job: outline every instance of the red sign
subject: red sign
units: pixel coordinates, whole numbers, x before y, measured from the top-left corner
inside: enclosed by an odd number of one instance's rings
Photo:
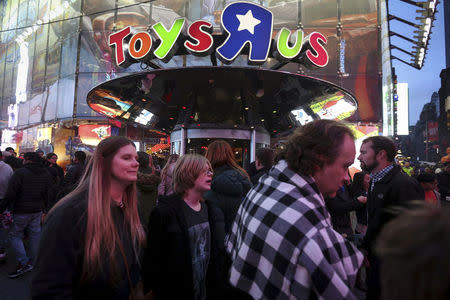
[[[439,140],[438,127],[438,122],[428,122],[427,124],[428,130],[427,128],[427,133],[428,141],[437,141]]]
[[[96,146],[100,141],[110,136],[111,136],[111,126],[109,125],[80,125],[79,128],[79,135],[83,143],[88,145],[92,145]]]

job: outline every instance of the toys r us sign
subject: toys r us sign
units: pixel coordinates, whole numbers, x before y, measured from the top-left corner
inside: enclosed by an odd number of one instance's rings
[[[114,47],[115,58],[118,65],[123,66],[136,61],[147,61],[157,58],[167,63],[177,51],[181,43],[190,54],[202,56],[210,55],[211,51],[215,51],[218,58],[225,64],[231,64],[247,45],[249,46],[248,57],[248,64],[263,64],[270,55],[283,62],[291,60],[295,60],[307,66],[318,67],[326,67],[329,57],[325,47],[327,40],[325,36],[318,32],[314,32],[305,37],[302,30],[297,30],[293,33],[288,29],[284,27],[278,32],[276,38],[272,41],[273,25],[273,14],[267,9],[257,4],[245,2],[234,2],[225,7],[222,13],[221,20],[222,29],[227,35],[225,41],[222,40],[216,48],[215,37],[212,33],[213,29],[213,24],[205,20],[196,20],[188,26],[186,18],[177,18],[168,30],[160,21],[152,26],[150,32],[144,31],[134,32],[130,26],[124,28],[114,33],[109,36],[109,45]]]

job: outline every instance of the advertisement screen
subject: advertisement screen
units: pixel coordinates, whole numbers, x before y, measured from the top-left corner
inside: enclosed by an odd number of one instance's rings
[[[111,136],[111,126],[109,125],[80,125],[79,128],[79,135],[83,144],[95,146],[102,140],[110,136]]]

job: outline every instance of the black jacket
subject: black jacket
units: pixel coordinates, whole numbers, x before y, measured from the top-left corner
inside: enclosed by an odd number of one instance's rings
[[[368,199],[367,203],[368,209],[368,226],[365,238],[364,237],[363,247],[370,251],[374,244],[379,233],[386,223],[393,219],[393,215],[387,212],[387,209],[394,206],[403,206],[412,200],[424,200],[424,193],[423,189],[415,178],[413,178],[404,173],[399,166],[395,165],[394,168],[379,181],[375,183],[373,190],[368,192]]]
[[[152,290],[156,300],[167,299],[167,300],[182,299],[188,300],[194,299],[193,276],[188,229],[183,210],[183,200],[180,195],[174,194],[169,196],[158,198],[158,204],[150,216],[149,229],[147,245],[144,255],[142,274],[145,292]],[[207,203],[208,214],[211,236],[211,250],[206,282],[207,299],[222,299],[222,285],[226,283],[226,273],[223,269],[225,261],[224,236],[224,225],[220,210]]]
[[[349,236],[354,233],[352,227],[350,216],[350,212],[363,207],[363,204],[356,199],[352,197],[347,186],[344,186],[337,192],[335,198],[325,198],[326,206],[330,214],[333,228],[338,232],[347,234]]]
[[[82,176],[84,171],[85,165],[84,163],[75,163],[68,166],[67,165],[67,170],[63,180],[62,183],[64,194],[67,194],[74,190],[77,185],[79,182]]]
[[[46,212],[49,205],[53,200],[56,195],[54,194],[52,178],[44,165],[36,163],[29,163],[14,172],[10,179],[5,197],[0,203],[0,212],[2,212],[9,207],[14,214],[24,214],[35,213],[43,211]]]
[[[115,299],[128,300],[130,292],[130,282],[134,285],[138,282],[140,277],[138,260],[134,254],[129,229],[124,226],[124,216],[122,210],[116,206],[112,206],[111,210],[117,229],[119,238],[121,239],[129,270],[130,279],[129,281],[123,257],[118,247],[116,247],[115,261],[117,265],[119,279],[113,283],[109,263],[104,263],[101,272],[95,278],[84,283],[80,282],[84,252],[86,230],[87,200],[87,193],[66,200],[49,213],[43,228],[32,284],[32,299]],[[106,254],[102,257],[107,259]]]
[[[235,169],[227,165],[225,165],[216,169],[211,184],[211,190],[206,192],[204,196],[206,200],[212,203],[221,209],[225,219],[225,231],[228,235],[230,231],[238,209],[242,201],[252,186],[252,185],[248,178]]]

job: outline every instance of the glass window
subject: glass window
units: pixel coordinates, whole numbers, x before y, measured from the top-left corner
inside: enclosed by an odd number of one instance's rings
[[[48,24],[44,25],[38,27],[40,28],[36,31],[36,42],[35,40],[36,46],[36,52],[45,52],[45,51],[47,47],[47,38],[48,34],[49,26]]]
[[[42,52],[36,52],[36,54],[33,61],[33,68],[32,85],[32,89],[35,90],[41,90],[44,84],[45,74],[46,52],[44,51],[40,51]]]
[[[379,66],[379,59],[370,59],[374,57],[379,57],[378,36],[378,29],[375,27],[371,27],[367,28],[345,28],[343,36],[346,42],[345,45],[345,71],[349,74],[377,74]]]
[[[80,72],[106,72],[111,71],[111,68],[114,63],[111,62],[111,57],[113,57],[112,48],[108,46],[108,36],[110,32],[101,32],[83,31],[81,34],[80,64],[79,68]]]
[[[28,4],[28,0],[21,0],[18,9],[18,20],[17,27],[21,27],[29,25],[28,24],[27,16]]]
[[[365,75],[362,74],[358,75],[350,75],[343,79],[343,83],[342,86],[354,94],[358,102],[358,108],[357,113],[348,121],[378,122],[382,117],[382,104],[380,96],[379,87],[380,85],[379,78],[376,74],[372,75]]]
[[[37,21],[38,15],[38,0],[29,0],[28,3],[28,8],[27,25],[29,26],[33,24]]]
[[[29,124],[32,124],[41,122],[43,110],[43,100],[46,99],[46,93],[45,91],[42,93],[38,94],[32,98],[28,101],[29,105]],[[19,111],[19,115],[20,117],[20,113]]]
[[[119,30],[127,26],[131,26],[137,29],[144,30],[147,28],[150,23],[149,6],[148,4],[142,4],[118,9],[117,13],[116,28]],[[110,22],[113,21],[108,18],[104,19],[105,30],[113,29],[109,25]],[[97,20],[93,20],[94,26],[96,22],[97,24]]]
[[[28,125],[29,123],[29,113],[30,101],[29,101],[22,103],[18,104],[18,126]],[[38,97],[39,97],[39,95],[35,96]]]
[[[342,0],[342,10],[341,23],[347,27],[351,26],[358,27],[365,27],[369,26],[376,27],[377,25],[377,0]]]
[[[8,46],[6,54],[5,71],[5,77],[3,93],[3,97],[8,97],[12,96],[13,92],[12,88],[13,84],[13,76],[15,60],[15,45],[16,44],[12,43],[8,45]]]
[[[59,42],[55,42],[57,43],[51,44],[52,46],[48,48],[47,62],[46,71],[46,77],[45,81],[46,85],[51,84],[57,80],[59,76],[59,71],[61,55],[61,43]]]
[[[303,25],[316,28],[321,27],[326,27],[335,28],[337,24],[337,0],[323,0],[319,2],[315,0],[305,0],[300,2],[301,6],[301,21]],[[290,3],[295,3],[294,1]]]
[[[74,74],[76,71],[77,51],[78,35],[74,34],[73,35],[69,35],[62,41],[61,60],[61,72],[60,76],[63,77]]]
[[[77,93],[77,116],[82,117],[82,116],[86,117],[93,116],[101,116],[94,111],[87,105],[86,100],[88,92],[95,86],[101,82],[98,78],[98,74],[94,73],[80,73],[78,78]]]
[[[74,99],[75,87],[75,77],[76,76],[72,75],[64,78],[61,78],[58,82],[58,94],[59,96],[57,100],[57,118],[62,119],[67,118],[71,118],[73,114]]]
[[[110,13],[114,10],[115,6],[115,0],[105,0],[101,1],[95,0],[85,0],[83,3],[83,12],[88,15],[91,14],[108,11],[108,13]]]
[[[48,91],[47,95],[43,100],[43,104],[44,116],[46,121],[52,120],[56,118],[57,103],[58,95],[58,86],[59,82],[57,81],[48,87]]]

